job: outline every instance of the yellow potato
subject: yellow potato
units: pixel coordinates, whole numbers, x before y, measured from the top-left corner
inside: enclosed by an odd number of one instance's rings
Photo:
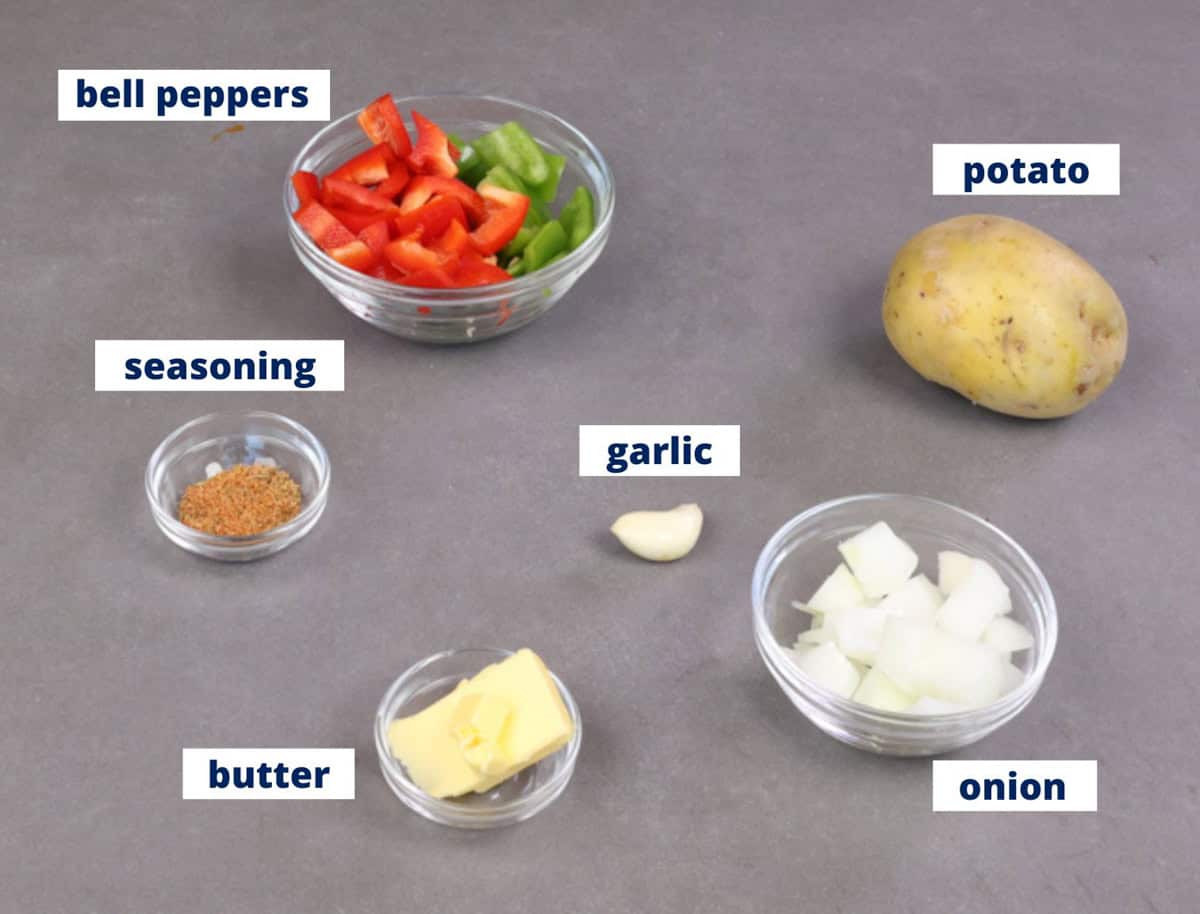
[[[921,375],[997,412],[1029,418],[1050,418],[1072,414],[1096,398],[1116,378],[1125,357],[1127,340],[1126,316],[1116,293],[1091,265],[1063,243],[1023,222],[998,215],[960,216],[925,228],[903,244],[892,265],[883,297],[883,321],[888,338],[902,358]]]

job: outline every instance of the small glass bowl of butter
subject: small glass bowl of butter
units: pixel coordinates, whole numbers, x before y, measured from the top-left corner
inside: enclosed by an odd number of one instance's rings
[[[468,829],[486,829],[515,824],[538,814],[561,794],[572,777],[581,742],[580,710],[565,685],[530,652],[487,648],[471,648],[442,651],[415,664],[400,676],[385,693],[375,717],[375,739],[382,775],[394,793],[413,811],[439,824]],[[480,671],[493,670],[508,660],[505,669],[524,664],[526,674],[545,673],[557,694],[554,705],[566,713],[566,744],[494,785],[488,783],[523,761],[492,750],[488,743],[513,707],[503,688],[474,691],[468,687]],[[392,744],[406,726],[412,747],[422,755],[411,760],[413,771],[397,757]],[[455,796],[435,796],[417,784],[418,779],[428,783],[439,780],[441,789],[456,792],[467,787],[480,787]],[[418,716],[436,706],[447,709],[444,715],[433,712],[438,719]]]

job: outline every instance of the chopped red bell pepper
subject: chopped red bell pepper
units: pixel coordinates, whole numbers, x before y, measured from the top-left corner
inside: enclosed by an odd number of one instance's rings
[[[316,201],[311,201],[298,209],[294,216],[297,222],[320,248],[327,251],[333,248],[347,245],[356,240],[354,234],[327,209]]]
[[[427,269],[421,270],[405,275],[399,282],[405,285],[429,288],[453,288],[456,284],[453,277],[444,269],[439,266]],[[432,310],[427,307],[423,306],[418,308],[419,313],[430,314]]]
[[[320,182],[317,175],[309,171],[298,170],[291,177],[291,182],[298,199],[300,208],[308,203],[318,199],[320,191]]]
[[[430,239],[437,238],[445,232],[451,221],[459,221],[465,228],[468,224],[466,214],[459,200],[448,197],[436,197],[421,207],[406,212],[402,208],[399,215],[393,218],[392,223],[398,237],[406,237],[420,230],[420,237]]]
[[[460,287],[466,287],[479,286],[508,281],[513,277],[501,268],[488,262],[476,253],[469,251],[462,256],[457,267],[452,274],[455,284]]]
[[[374,189],[376,193],[393,201],[405,188],[409,182],[410,176],[406,167],[401,163],[397,162],[391,167],[391,171],[387,178]]]
[[[466,253],[474,253],[470,236],[463,224],[457,220],[452,220],[447,228],[440,236],[436,238],[430,246],[435,250],[449,255],[460,256]]]
[[[486,205],[486,217],[470,235],[477,251],[485,255],[494,254],[506,245],[517,233],[521,227],[530,205],[530,197],[490,184],[484,184],[479,191]]]
[[[379,221],[387,222],[389,214],[376,211],[367,211],[351,210],[343,207],[329,206],[328,211],[343,225],[352,233],[356,235],[370,225]]]
[[[358,238],[366,244],[378,260],[382,255],[383,249],[391,240],[387,220],[379,220],[369,224],[358,233]]]
[[[444,288],[480,286],[510,280],[512,275],[498,265],[496,253],[516,235],[529,209],[530,198],[489,182],[479,191],[455,177],[462,151],[438,126],[415,110],[412,114],[417,130],[415,147],[389,94],[376,99],[359,114],[358,121],[374,145],[335,168],[324,180],[312,172],[298,171],[290,178],[299,203],[294,218],[319,247],[340,263],[377,278],[419,287]]]
[[[357,119],[360,126],[373,143],[386,143],[398,157],[403,158],[412,153],[412,144],[403,121],[390,94],[386,94],[375,100],[360,113]]]
[[[427,175],[419,175],[412,178],[407,187],[400,205],[401,212],[406,212],[422,206],[432,198],[439,197],[447,197],[457,200],[462,206],[474,225],[482,221],[486,214],[486,208],[481,194],[463,182],[453,178]]]
[[[447,255],[423,246],[414,236],[408,236],[388,243],[384,249],[384,255],[394,267],[407,273],[414,273],[427,270],[444,268],[452,258]]]
[[[458,167],[449,151],[449,141],[443,130],[436,124],[415,110],[411,112],[417,128],[417,142],[407,159],[415,171],[422,174],[454,177],[458,171]]]
[[[389,176],[389,171],[397,157],[386,143],[379,143],[352,158],[330,173],[328,177],[345,180],[361,185],[374,185],[385,181]]]
[[[397,210],[396,204],[390,199],[372,190],[349,181],[330,176],[324,180],[322,188],[322,200],[327,205],[340,206],[349,209],[386,213],[391,213]]]
[[[318,246],[343,265],[360,271],[368,269],[375,261],[375,257],[365,243],[358,239],[326,209],[318,203],[313,201],[300,208],[295,215],[296,219]]]
[[[367,270],[365,272],[372,277],[398,283],[407,275],[393,267],[385,258],[379,260]]]
[[[364,242],[356,239],[349,244],[341,247],[328,250],[329,255],[345,266],[364,273],[376,263],[376,257]]]

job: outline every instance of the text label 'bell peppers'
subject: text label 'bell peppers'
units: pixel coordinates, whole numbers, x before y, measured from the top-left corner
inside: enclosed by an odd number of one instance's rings
[[[416,138],[414,143],[390,94],[372,101],[357,118],[371,146],[334,168],[324,179],[308,171],[298,171],[290,178],[299,206],[293,217],[319,248],[343,265],[377,279],[424,288],[473,287],[503,282],[556,262],[583,243],[595,228],[595,204],[587,187],[577,186],[555,220],[548,205],[554,201],[567,160],[545,149],[519,124],[511,121],[471,141],[449,134],[418,111],[411,112]]]

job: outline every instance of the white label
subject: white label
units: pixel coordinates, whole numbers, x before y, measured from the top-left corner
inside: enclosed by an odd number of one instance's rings
[[[103,391],[344,391],[344,340],[95,340],[95,390]]]
[[[58,121],[327,121],[330,117],[330,70],[326,70],[104,69],[59,69],[58,74]]]
[[[273,799],[292,800],[315,799],[355,799],[355,750],[351,748],[183,748],[182,753],[182,799]]]
[[[932,195],[1048,195],[1120,195],[1120,144],[1021,144],[932,144]]]
[[[1052,812],[1097,812],[1097,762],[1092,760],[938,760],[932,762],[932,808],[934,812],[1010,812],[1029,811]]]
[[[740,425],[580,425],[579,430],[579,475],[583,477],[610,476],[665,477],[740,477]]]

